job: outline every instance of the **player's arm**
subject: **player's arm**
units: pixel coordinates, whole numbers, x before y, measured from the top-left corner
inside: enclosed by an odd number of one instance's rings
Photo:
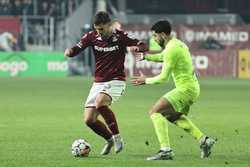
[[[143,52],[148,51],[148,46],[143,42],[137,39],[136,39],[129,37],[127,33],[121,31],[122,35],[122,38],[124,42],[127,47],[130,47],[130,51],[135,52]]]
[[[144,53],[140,52],[135,52],[134,55],[135,55],[137,60],[140,61],[144,60],[156,62],[163,62],[163,53],[161,52],[162,53],[157,53],[153,54],[147,53],[145,56]]]
[[[65,49],[64,56],[67,57],[73,57],[77,55],[81,52],[87,47],[91,45],[90,34],[91,32],[87,33],[86,33],[76,45],[70,48]]]
[[[163,62],[163,52],[159,52],[161,53],[152,54],[148,54],[144,55],[144,59],[148,61],[159,62]]]
[[[176,62],[176,56],[174,48],[169,48],[166,52],[166,50],[162,52],[163,56],[162,54],[163,60],[163,64],[162,69],[160,74],[154,77],[148,78],[145,79],[145,83],[148,84],[157,84],[165,82],[167,82],[170,76],[172,69]]]

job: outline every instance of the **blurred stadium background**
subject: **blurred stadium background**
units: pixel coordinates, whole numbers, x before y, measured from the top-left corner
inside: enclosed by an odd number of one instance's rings
[[[0,163],[0,167],[15,166],[101,166],[163,166],[167,165],[176,166],[249,166],[250,149],[249,116],[250,83],[250,0],[244,0],[0,0]],[[126,150],[117,156],[113,154],[105,158],[99,157],[99,151],[104,143],[82,124],[81,102],[85,100],[91,85],[94,62],[91,49],[87,49],[77,57],[70,59],[65,59],[63,55],[64,49],[73,45],[78,41],[84,32],[88,31],[92,28],[91,21],[93,15],[101,9],[110,12],[113,18],[120,21],[123,29],[127,31],[129,35],[140,39],[147,43],[152,51],[160,49],[150,37],[150,27],[157,19],[169,19],[175,28],[173,34],[182,40],[189,46],[192,53],[194,65],[200,77],[202,91],[200,100],[194,106],[190,116],[199,125],[210,135],[219,138],[212,159],[203,161],[199,159],[199,150],[196,143],[180,130],[170,126],[170,136],[177,154],[175,162],[144,162],[145,157],[157,150],[158,146],[147,111],[157,98],[170,89],[173,85],[146,86],[139,89],[132,87],[129,83],[126,95],[117,103],[112,106],[116,112],[122,133],[126,143]],[[142,61],[137,63],[132,54],[128,52],[125,65],[128,76],[136,75],[140,69],[145,74],[151,76],[160,72],[161,64]],[[75,160],[70,153],[71,143],[77,138],[86,138],[94,146],[89,159]]]
[[[67,62],[63,59],[62,54],[65,48],[73,45],[79,40],[83,33],[91,29],[91,19],[94,13],[99,10],[105,10],[111,13],[113,17],[121,22],[124,30],[128,31],[129,34],[146,42],[151,46],[151,49],[159,49],[150,42],[150,27],[154,20],[168,18],[174,26],[174,34],[187,43],[193,54],[194,65],[201,76],[209,76],[239,78],[250,78],[249,59],[249,55],[250,41],[249,37],[250,25],[250,2],[247,0],[236,1],[232,0],[196,0],[184,1],[156,0],[152,1],[148,0],[72,0],[0,0],[0,31],[1,35],[8,32],[14,35],[17,39],[17,43],[9,43],[8,49],[2,47],[1,50],[14,51],[16,52],[1,52],[0,63],[0,76],[55,76],[78,75],[91,75],[93,68],[93,60],[91,50],[88,49],[78,57]],[[147,74],[154,74],[160,71],[160,65],[146,62],[136,63],[133,57],[128,53],[126,64],[126,71],[131,77],[139,68]],[[3,36],[0,41],[4,41]]]

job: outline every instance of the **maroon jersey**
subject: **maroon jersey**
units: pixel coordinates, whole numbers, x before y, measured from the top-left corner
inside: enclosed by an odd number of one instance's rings
[[[139,46],[139,50],[141,51],[145,51],[146,47],[144,43],[140,42],[139,40],[130,38],[127,34],[122,31],[115,30],[112,34],[108,39],[104,40],[101,37],[96,31],[91,31],[87,33],[81,38],[80,42],[73,47],[73,54],[70,56],[74,56],[76,55],[85,49],[86,47],[91,46],[94,52],[95,60],[95,72],[94,76],[95,78],[95,82],[104,82],[116,79],[119,80],[125,80],[124,64],[126,51],[126,47],[131,46]]]

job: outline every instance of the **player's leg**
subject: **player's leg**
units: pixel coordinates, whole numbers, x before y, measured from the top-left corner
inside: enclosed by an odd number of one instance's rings
[[[107,125],[112,133],[112,136],[113,140],[109,142],[107,142],[103,149],[102,154],[103,155],[105,155],[109,153],[114,143],[115,148],[115,152],[118,153],[123,149],[123,142],[121,137],[119,133],[118,122],[117,124],[116,118],[114,113],[109,107],[109,106],[111,103],[112,98],[108,95],[103,93],[100,93],[97,98],[96,101],[96,106],[98,111],[105,121]]]
[[[98,95],[96,99],[96,106],[98,110],[99,113],[101,114],[112,133],[113,135],[113,140],[115,148],[115,152],[118,153],[123,149],[123,142],[121,137],[119,133],[119,130],[115,115],[113,111],[109,108],[109,105],[113,102],[119,99],[119,98],[123,93],[125,89],[125,85],[126,86],[124,81],[119,81],[115,80],[107,83],[103,90]]]
[[[84,117],[84,121],[88,127],[92,129],[94,132],[102,137],[106,140],[108,141],[108,140],[112,138],[112,134],[111,133],[108,129],[104,123],[97,119],[98,113],[96,109],[96,108],[92,107],[94,108],[90,107],[92,108],[85,108]]]
[[[107,114],[108,114],[107,117],[113,117],[113,120],[115,121],[110,121],[110,124],[107,120],[107,124],[109,124],[109,127],[113,134],[114,148],[115,152],[118,153],[122,150],[124,146],[123,141],[120,134],[119,133],[118,125],[115,117],[114,114],[108,106],[112,102],[112,103],[116,101],[122,96],[124,92],[126,87],[126,83],[124,81],[114,80],[113,80],[107,83],[106,83],[104,88],[101,92],[102,94],[103,95],[99,94],[100,97],[103,96],[106,98],[106,105],[107,107],[102,108],[101,110],[104,111],[103,114],[103,116]],[[107,101],[108,100],[109,98],[109,101]],[[105,95],[107,96],[104,96]],[[109,111],[111,112],[108,112]]]
[[[113,141],[112,134],[107,127],[103,122],[97,119],[98,114],[99,114],[96,108],[86,108],[85,111],[84,116],[85,114],[85,121],[88,126],[97,134],[103,137],[106,141],[106,142],[101,152],[101,155],[104,155],[109,154],[111,149],[112,149],[113,145]]]
[[[119,130],[115,115],[113,111],[109,108],[110,103],[111,105],[112,99],[109,95],[102,93],[101,93],[97,96],[96,101],[96,107],[101,116],[103,117],[105,121],[113,135],[117,135],[119,134]]]
[[[85,107],[84,118],[85,123],[97,134],[101,136],[107,141],[104,147],[101,152],[102,155],[108,154],[113,146],[113,141],[112,134],[105,123],[98,119],[99,112],[96,108],[96,101],[97,97],[103,89],[104,85],[103,83],[94,83],[91,89],[87,99],[85,103]]]
[[[215,140],[203,134],[200,130],[186,115],[182,115],[181,117],[173,122],[175,125],[181,128],[185,131],[191,135],[199,142],[201,151],[201,158],[205,158],[210,156],[212,147],[215,143]]]
[[[183,129],[190,134],[196,139],[199,140],[204,134],[200,131],[198,127],[194,125],[192,121],[186,116],[188,112],[190,107],[193,103],[193,98],[187,95],[183,91],[176,89],[174,89],[163,96],[169,103],[172,106],[173,110],[172,112],[165,113],[167,114],[166,117],[169,121],[173,123],[177,126]],[[179,116],[177,117],[176,118],[176,113],[179,113]]]
[[[201,156],[202,158],[207,157],[210,155],[212,146],[215,142],[213,139],[206,137],[196,125],[186,116],[188,113],[190,107],[193,103],[193,101],[197,95],[194,95],[194,98],[191,97],[186,95],[186,94],[181,91],[177,90],[173,90],[164,96],[169,102],[172,106],[174,112],[170,112],[166,113],[166,118],[177,126],[181,128],[191,135],[198,141],[199,141],[201,150]],[[176,118],[176,113],[182,113],[177,117]],[[191,94],[190,92],[189,95]]]
[[[157,154],[147,158],[147,160],[166,160],[173,159],[174,154],[170,146],[169,138],[168,133],[168,123],[164,116],[165,116],[166,112],[167,109],[169,111],[167,112],[172,112],[173,109],[166,99],[162,98],[160,98],[155,104],[150,111],[150,116],[153,123],[154,127],[158,140],[160,144],[160,150]]]
[[[171,120],[171,122],[175,124],[177,126],[181,128],[192,136],[197,140],[199,141],[204,134],[201,131],[186,115],[182,115],[179,119],[175,120]]]

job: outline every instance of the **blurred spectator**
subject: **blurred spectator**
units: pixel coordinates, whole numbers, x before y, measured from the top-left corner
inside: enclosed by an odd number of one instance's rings
[[[57,16],[56,8],[56,4],[54,3],[50,3],[50,5],[48,15],[51,16]]]
[[[68,14],[71,15],[74,11],[76,7],[76,5],[77,5],[75,0],[68,0]]]
[[[1,0],[0,3],[0,15],[11,15],[12,5],[11,6],[10,0]]]
[[[27,15],[33,15],[34,14],[33,9],[33,5],[32,0],[23,0],[22,8],[23,12]]]
[[[203,42],[201,47],[207,49],[222,49],[225,47],[221,44],[211,36],[209,36],[205,42],[204,40],[204,44]]]
[[[22,15],[23,13],[23,6],[21,0],[15,0],[14,3],[12,14],[17,15]]]
[[[37,15],[41,15],[57,17],[60,16],[64,17],[72,14],[83,0],[37,0]],[[0,15],[24,15],[22,14],[29,15],[34,15],[34,4],[33,0],[0,0]],[[58,4],[60,5],[55,5]]]
[[[14,35],[8,32],[3,32],[5,33],[0,34],[0,51],[13,51],[14,44],[15,45],[17,44],[17,40],[14,36]]]
[[[38,11],[38,15],[48,15],[49,7],[49,5],[47,1],[43,1],[41,5],[41,6]]]
[[[56,4],[53,2],[43,1],[41,7],[40,9],[39,7],[38,15],[52,16],[56,16]]]

